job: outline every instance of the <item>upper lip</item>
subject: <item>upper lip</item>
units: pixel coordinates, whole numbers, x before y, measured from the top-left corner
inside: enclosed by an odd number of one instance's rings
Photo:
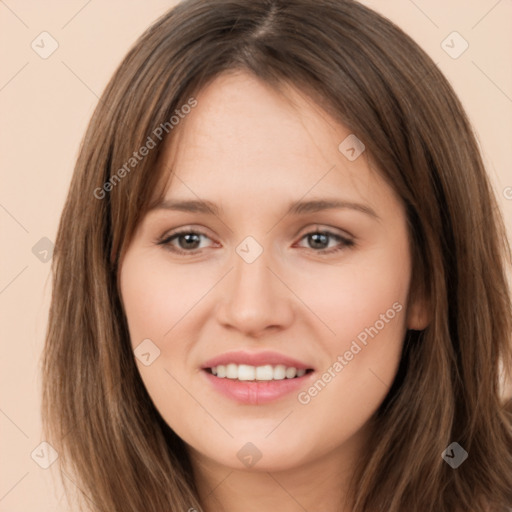
[[[250,352],[242,351],[234,351],[230,352],[227,352],[208,360],[202,364],[201,368],[203,369],[215,367],[219,365],[226,365],[231,363],[236,364],[244,364],[253,366],[276,365],[283,365],[287,367],[294,367],[298,369],[312,369],[311,366],[291,357],[271,351]]]

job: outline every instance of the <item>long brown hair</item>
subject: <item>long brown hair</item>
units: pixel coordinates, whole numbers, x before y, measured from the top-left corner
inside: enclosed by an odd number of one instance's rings
[[[184,444],[160,416],[144,387],[135,363],[118,286],[118,264],[165,173],[158,156],[174,132],[170,118],[221,72],[238,69],[249,71],[278,90],[287,83],[303,91],[365,143],[366,153],[406,206],[413,263],[411,294],[423,293],[430,303],[431,322],[424,331],[407,331],[401,362],[390,392],[372,419],[373,438],[354,473],[350,497],[353,512],[404,512],[503,511],[512,504],[512,401],[505,402],[500,387],[500,362],[509,377],[512,373],[512,308],[506,273],[512,260],[504,225],[469,122],[452,88],[431,59],[397,26],[361,4],[347,0],[184,0],[154,23],[132,47],[104,91],[84,138],[60,222],[53,259],[53,290],[43,362],[43,421],[45,438],[59,453],[62,480],[69,495],[78,488],[83,504],[93,511],[124,512],[202,510],[190,462]],[[454,470],[440,455],[454,441],[468,451],[468,460]],[[149,137],[155,144],[142,159],[132,162],[133,152],[150,145]]]

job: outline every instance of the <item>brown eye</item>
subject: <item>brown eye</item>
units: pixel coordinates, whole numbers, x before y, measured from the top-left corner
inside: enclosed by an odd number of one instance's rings
[[[168,235],[157,243],[159,245],[163,245],[167,249],[171,251],[183,254],[184,253],[193,253],[201,249],[199,246],[201,241],[201,237],[209,238],[203,233],[191,230],[184,230]],[[173,242],[177,241],[177,246]]]

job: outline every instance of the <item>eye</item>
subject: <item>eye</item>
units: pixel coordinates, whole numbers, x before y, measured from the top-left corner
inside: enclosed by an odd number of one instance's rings
[[[329,230],[317,230],[308,233],[303,236],[301,240],[307,239],[306,240],[314,250],[316,252],[323,254],[329,254],[339,252],[347,247],[351,247],[355,245],[354,241],[346,237]],[[335,241],[336,243],[335,247],[328,248],[330,241]]]
[[[206,235],[199,231],[189,229],[186,229],[173,233],[168,236],[165,236],[156,243],[159,245],[163,245],[166,249],[179,254],[190,254],[201,250],[202,249],[197,247],[200,242],[201,237],[210,238]],[[179,248],[172,243],[177,240]]]
[[[157,241],[157,245],[161,245],[170,251],[179,254],[194,254],[201,251],[203,247],[199,247],[201,242],[201,237],[209,239],[206,234],[196,230],[190,229],[184,229],[164,236]],[[329,254],[339,252],[347,247],[351,247],[355,245],[354,241],[346,237],[329,230],[318,230],[312,231],[302,236],[300,240],[306,239],[313,251],[322,254]],[[336,241],[334,247],[328,248],[330,241]]]

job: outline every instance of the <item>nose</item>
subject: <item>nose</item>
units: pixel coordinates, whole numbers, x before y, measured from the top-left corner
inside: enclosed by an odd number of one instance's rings
[[[291,286],[279,274],[278,267],[270,258],[267,249],[251,264],[246,261],[235,252],[233,256],[233,262],[234,268],[227,277],[225,285],[222,289],[222,297],[217,308],[217,319],[226,328],[235,329],[252,337],[259,337],[269,330],[275,330],[284,329],[292,323],[294,314],[293,303],[293,294],[290,290]]]

